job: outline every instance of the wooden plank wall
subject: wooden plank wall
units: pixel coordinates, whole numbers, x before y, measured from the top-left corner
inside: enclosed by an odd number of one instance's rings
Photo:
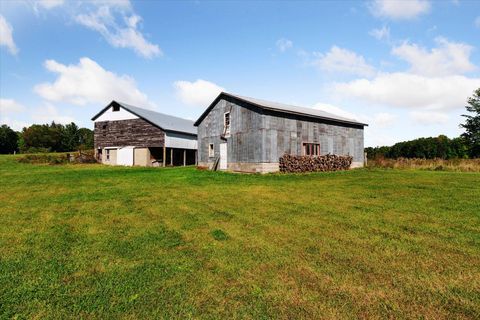
[[[94,135],[94,141],[95,149],[107,147],[119,146],[152,147],[164,147],[165,136],[164,132],[159,128],[142,119],[131,119],[129,120],[111,121],[95,122]]]

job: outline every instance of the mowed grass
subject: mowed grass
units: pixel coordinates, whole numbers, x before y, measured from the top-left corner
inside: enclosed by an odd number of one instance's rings
[[[299,175],[247,175],[202,171],[191,168],[130,168],[95,165],[63,165],[59,166],[20,164],[11,156],[0,156],[0,318],[87,318],[98,319],[117,318],[288,319],[415,318],[438,319],[478,319],[480,312],[480,173],[444,172],[381,169]]]

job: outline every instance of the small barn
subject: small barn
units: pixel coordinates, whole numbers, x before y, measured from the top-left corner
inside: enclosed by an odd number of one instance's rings
[[[222,92],[209,106],[194,124],[198,127],[198,165],[212,168],[216,166],[221,170],[262,173],[279,171],[279,159],[283,154],[314,156],[329,154],[344,155],[349,155],[353,157],[352,167],[359,167],[364,165],[364,128],[367,124],[318,110],[300,107],[236,95]]]
[[[197,130],[194,126],[192,121],[165,114],[160,113],[115,101],[113,101],[92,118],[94,122],[94,146],[97,159],[105,164],[130,166],[134,165],[143,166],[183,166],[196,164],[197,158]]]

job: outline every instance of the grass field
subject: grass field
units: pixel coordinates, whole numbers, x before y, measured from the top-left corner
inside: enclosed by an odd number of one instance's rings
[[[242,319],[293,318],[327,319],[374,318],[478,319],[480,312],[480,173],[380,169],[301,175],[244,175],[199,171],[193,168],[129,168],[94,165],[34,165],[16,163],[14,156],[0,156],[0,318],[126,318],[169,318]]]

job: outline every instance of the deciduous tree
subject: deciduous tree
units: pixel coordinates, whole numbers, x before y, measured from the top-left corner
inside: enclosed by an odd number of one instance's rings
[[[18,150],[18,134],[8,126],[3,124],[0,128],[0,154],[6,154],[13,153]]]

